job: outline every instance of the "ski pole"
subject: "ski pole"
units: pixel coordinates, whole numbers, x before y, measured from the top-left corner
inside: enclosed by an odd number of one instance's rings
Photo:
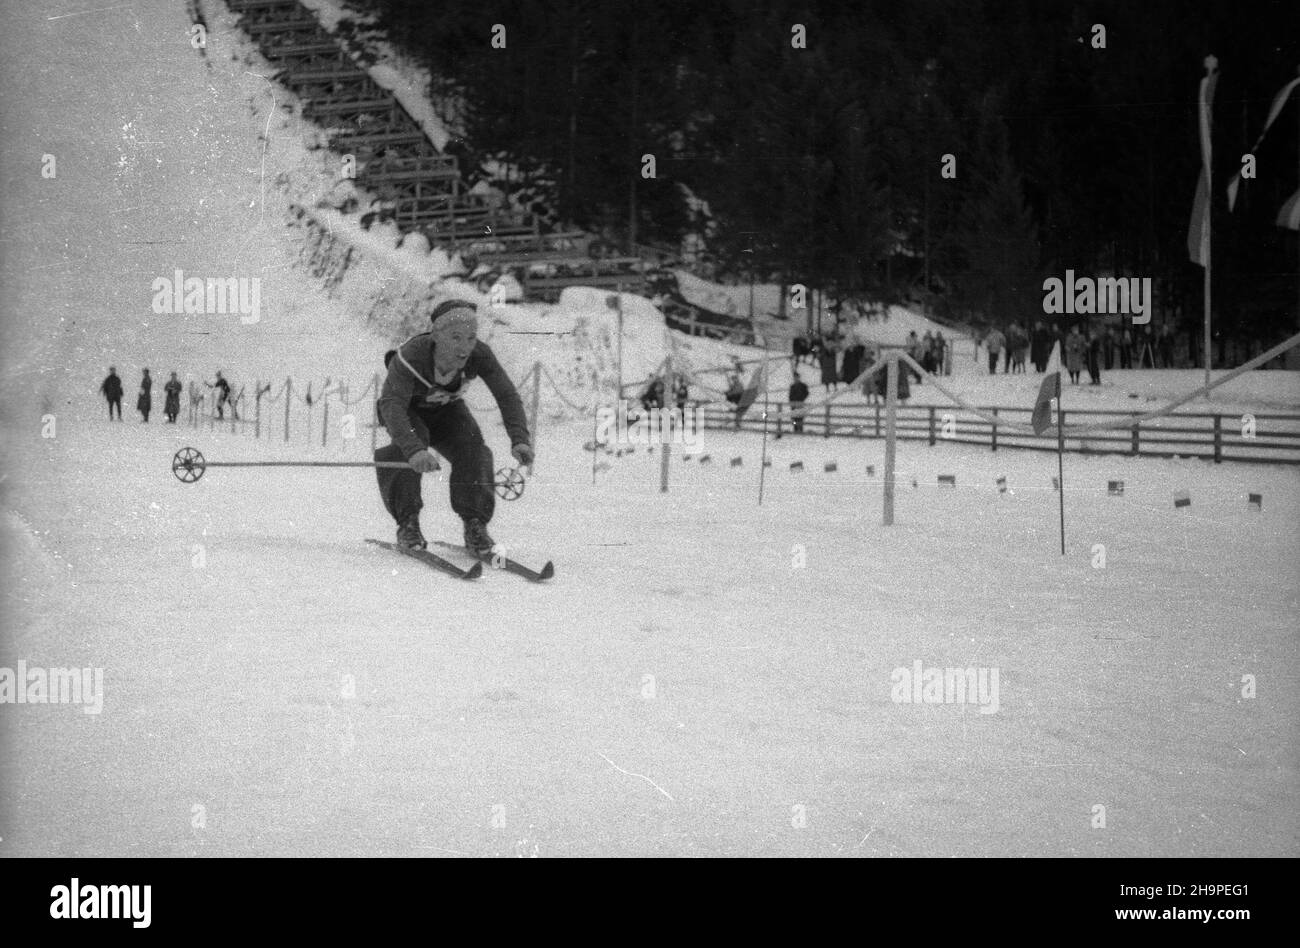
[[[280,461],[270,460],[248,461],[209,461],[195,448],[185,447],[175,453],[172,463],[172,472],[182,483],[194,483],[202,477],[208,467],[287,467],[332,468],[412,469],[405,461]],[[492,484],[498,495],[507,500],[518,499],[523,493],[525,482],[523,475],[518,468],[501,468],[496,473],[497,480]]]

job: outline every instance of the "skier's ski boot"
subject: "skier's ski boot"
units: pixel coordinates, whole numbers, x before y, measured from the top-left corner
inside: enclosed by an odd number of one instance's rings
[[[466,549],[477,556],[489,555],[493,552],[494,542],[488,533],[484,522],[476,517],[464,520],[464,539]]]
[[[399,524],[397,530],[396,542],[398,546],[413,550],[422,550],[427,548],[427,542],[420,529],[418,514],[412,514]]]

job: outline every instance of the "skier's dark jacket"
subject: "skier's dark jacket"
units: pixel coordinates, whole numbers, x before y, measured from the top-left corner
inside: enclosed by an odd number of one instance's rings
[[[408,340],[399,347],[397,357],[391,360],[378,404],[380,417],[393,440],[408,460],[429,446],[422,442],[411,425],[411,415],[427,415],[436,412],[451,400],[458,400],[470,380],[480,376],[492,393],[501,412],[512,446],[531,443],[522,402],[515,387],[486,343],[478,341],[461,371],[446,386],[435,384],[434,363],[435,344],[431,333],[423,333]]]

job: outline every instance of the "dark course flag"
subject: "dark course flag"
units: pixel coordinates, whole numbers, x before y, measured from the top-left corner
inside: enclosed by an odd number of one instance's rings
[[[1036,435],[1042,435],[1052,424],[1051,400],[1060,396],[1060,375],[1059,342],[1053,348],[1032,414],[1032,425]]]

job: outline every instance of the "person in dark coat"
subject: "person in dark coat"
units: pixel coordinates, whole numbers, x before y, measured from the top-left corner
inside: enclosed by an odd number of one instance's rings
[[[685,411],[689,395],[689,389],[687,381],[684,376],[678,376],[675,388],[674,396],[677,409],[685,417]]]
[[[147,368],[143,369],[143,375],[137,400],[137,409],[142,415],[144,423],[148,423],[152,405],[152,379]]]
[[[169,381],[164,385],[165,398],[164,413],[169,423],[175,423],[180,409],[180,397],[182,390],[182,385],[178,379],[176,372],[172,372]]]
[[[110,367],[108,376],[102,381],[100,390],[107,400],[109,408],[109,417],[111,421],[116,407],[117,419],[121,422],[121,403],[123,395],[123,387],[120,379],[117,375],[114,367]]]
[[[840,375],[841,380],[846,384],[852,384],[861,372],[861,360],[866,348],[858,343],[845,348]]]
[[[801,379],[796,371],[788,393],[791,410],[792,428],[795,433],[802,433],[804,429],[805,410],[804,405],[809,396],[809,388]]]
[[[1031,338],[1031,359],[1038,373],[1044,372],[1052,347],[1053,341],[1051,335],[1044,325],[1042,321],[1037,321],[1034,327]]]
[[[1090,377],[1090,384],[1100,386],[1102,353],[1102,341],[1099,331],[1093,327],[1089,334],[1087,354],[1087,367]]]
[[[819,356],[821,375],[821,383],[833,392],[838,384],[837,359],[837,352],[835,346],[828,341],[824,343]]]

